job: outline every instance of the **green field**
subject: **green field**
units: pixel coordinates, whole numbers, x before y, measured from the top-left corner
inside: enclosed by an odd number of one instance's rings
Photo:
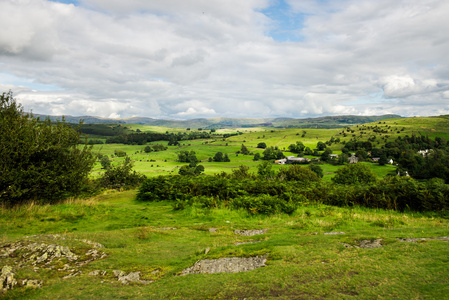
[[[104,194],[88,200],[69,201],[58,205],[24,206],[14,209],[2,209],[0,213],[1,241],[3,246],[18,241],[29,241],[47,244],[62,244],[75,252],[87,246],[78,241],[86,239],[104,245],[100,250],[108,255],[79,268],[82,274],[62,280],[70,271],[51,270],[42,266],[39,272],[34,272],[32,266],[23,265],[16,274],[17,279],[36,279],[44,281],[40,289],[17,288],[1,296],[6,299],[114,299],[121,298],[166,299],[273,299],[319,298],[344,299],[355,297],[363,299],[382,298],[419,299],[423,298],[444,299],[449,292],[448,261],[449,249],[447,241],[427,240],[420,242],[400,242],[398,238],[438,237],[449,236],[449,221],[434,214],[405,213],[359,208],[339,208],[315,204],[303,205],[293,215],[251,216],[244,211],[233,211],[226,209],[211,210],[192,207],[182,211],[173,211],[170,202],[142,203],[134,201],[135,191]],[[199,260],[226,257],[248,257],[267,255],[266,267],[243,273],[178,275]],[[118,282],[112,271],[140,272],[142,278],[155,281],[149,284],[132,283],[128,285]],[[380,239],[382,247],[372,249],[354,248],[360,241]],[[266,234],[244,237],[233,232],[241,229],[267,229]],[[1,265],[12,264],[15,258],[0,257]],[[104,275],[88,276],[94,270],[105,271]],[[54,239],[48,234],[59,234],[64,239]],[[237,246],[237,242],[259,242]],[[326,232],[340,232],[341,234],[325,235]]]
[[[264,149],[256,148],[259,143],[263,142],[270,146],[277,147],[282,150],[287,149],[289,145],[300,141],[307,147],[315,149],[319,141],[325,142],[334,137],[338,137],[342,129],[277,129],[255,128],[241,128],[236,130],[224,129],[217,130],[216,134],[241,132],[242,134],[224,139],[220,137],[208,139],[188,140],[180,142],[180,146],[167,146],[168,142],[164,141],[148,143],[148,145],[161,144],[169,148],[165,151],[147,153],[143,152],[145,145],[133,145],[113,144],[95,145],[94,152],[112,156],[116,150],[124,150],[133,161],[135,170],[147,176],[151,176],[177,174],[179,169],[184,163],[177,162],[179,151],[195,151],[197,157],[205,168],[205,174],[210,175],[216,174],[224,171],[228,173],[232,170],[242,165],[250,167],[250,172],[256,172],[259,162],[254,161],[252,155],[237,154],[243,144],[253,153],[263,153]],[[389,165],[381,167],[376,164],[369,164],[379,176],[383,176],[394,173],[396,167]],[[214,156],[218,151],[228,155],[231,161],[226,163],[207,162],[209,158]],[[334,172],[340,167],[328,164],[321,165],[325,174],[324,180],[330,180]],[[169,128],[134,125],[143,131],[164,132]],[[102,175],[101,165],[97,162],[92,174],[94,178]],[[342,144],[334,144],[330,146],[334,154],[341,154]],[[123,162],[123,158],[113,157],[111,163],[116,164]],[[294,153],[284,152],[285,156],[294,155]],[[274,170],[278,170],[282,166],[274,165]],[[350,137],[341,137],[341,140],[350,140]]]
[[[154,193],[149,202],[136,201],[136,191],[99,190],[96,195],[80,199],[71,198],[53,205],[41,205],[31,202],[13,207],[0,206],[0,267],[11,266],[18,284],[14,289],[0,294],[0,298],[9,299],[307,299],[389,298],[410,299],[445,299],[449,292],[449,222],[447,210],[435,212],[412,212],[409,206],[402,212],[352,206],[336,207],[323,204],[323,193],[314,191],[319,199],[303,198],[291,215],[279,213],[270,215],[254,214],[249,210],[228,207],[225,198],[221,204],[207,208],[198,202],[180,208],[175,206],[184,200],[154,202]],[[176,175],[183,163],[177,161],[180,151],[194,151],[207,175],[230,173],[244,164],[254,174],[262,161],[253,161],[253,155],[238,154],[244,144],[252,154],[264,152],[256,146],[263,141],[269,147],[278,147],[286,156],[295,154],[286,151],[289,145],[301,141],[307,148],[316,149],[317,143],[340,139],[329,146],[335,154],[341,154],[345,142],[372,140],[373,147],[379,148],[401,136],[419,134],[449,139],[449,118],[443,117],[390,119],[338,129],[218,128],[209,139],[182,140],[178,146],[168,146],[168,141],[153,142],[143,145],[105,144],[93,146],[94,154],[108,155],[113,165],[121,164],[126,158],[114,156],[115,151],[124,151],[133,162],[134,170],[147,176]],[[266,257],[266,266],[248,272],[180,275],[187,268],[204,259],[247,258]],[[182,129],[132,124],[126,124],[126,130],[163,133],[193,132],[199,129]],[[362,161],[380,178],[396,174],[397,166]],[[326,184],[331,185],[331,180],[341,165],[320,162]],[[114,273],[119,270],[127,274],[138,271],[143,282],[120,283]],[[227,153],[231,162],[208,162],[218,152]],[[340,185],[339,191],[344,201],[357,187]],[[146,145],[163,144],[168,150],[144,153]],[[98,159],[91,174],[92,179],[99,177],[105,172]],[[261,234],[250,236],[237,235],[235,230],[266,230]],[[25,279],[40,282],[42,286],[36,289],[23,287]],[[305,190],[311,190],[311,186],[297,181],[288,182]],[[273,170],[277,172],[287,166],[277,165],[271,160]],[[106,254],[90,261],[93,252]],[[188,190],[197,183],[185,180]],[[69,258],[67,248],[79,258]],[[106,139],[106,136],[88,136],[95,139]],[[211,182],[210,177],[195,177]],[[222,134],[239,134],[226,138]],[[44,252],[45,247],[54,252]],[[423,192],[422,199],[429,195]]]

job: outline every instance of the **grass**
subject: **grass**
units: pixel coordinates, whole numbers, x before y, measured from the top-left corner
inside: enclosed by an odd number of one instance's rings
[[[329,141],[332,137],[340,139],[340,143],[334,143],[330,147],[334,153],[340,154],[343,143],[353,139],[365,141],[374,136],[373,147],[381,148],[386,142],[393,141],[399,136],[425,134],[433,138],[437,136],[449,139],[449,119],[446,115],[441,117],[386,119],[382,121],[338,129],[296,129],[264,128],[250,128],[218,129],[215,134],[233,133],[240,132],[241,134],[224,139],[218,136],[214,136],[210,139],[190,140],[182,141],[180,146],[168,146],[168,151],[152,152],[147,154],[143,152],[144,145],[129,145],[115,144],[95,145],[94,152],[105,154],[111,157],[115,150],[123,150],[134,160],[135,170],[149,176],[177,174],[179,169],[184,163],[177,162],[177,154],[181,151],[194,151],[205,168],[205,174],[211,175],[223,172],[230,172],[241,165],[249,166],[251,172],[256,172],[258,163],[253,161],[253,156],[237,155],[243,143],[252,153],[262,153],[263,149],[256,148],[258,143],[264,142],[269,146],[275,146],[282,150],[288,149],[289,145],[301,141],[307,147],[314,149],[319,141],[324,142]],[[185,129],[173,128],[133,124],[127,124],[128,128],[135,130],[139,129],[143,132],[189,132]],[[379,177],[394,173],[395,166],[380,166],[376,164],[368,164]],[[211,163],[207,160],[218,152],[226,153],[230,157],[231,163]],[[322,164],[325,173],[324,180],[330,181],[335,171],[340,167],[327,164]],[[92,177],[99,177],[104,171],[98,161],[92,173]],[[119,164],[124,158],[112,157],[112,164]],[[167,141],[149,143],[168,145]],[[383,130],[383,133],[375,132],[375,128]],[[284,155],[290,155],[286,151]],[[197,131],[195,128],[190,131]]]
[[[45,283],[43,288],[36,290],[16,289],[7,293],[4,298],[49,299],[61,298],[68,299],[106,299],[115,298],[176,299],[262,299],[321,298],[344,299],[355,296],[362,299],[381,298],[444,298],[449,291],[448,258],[449,252],[448,241],[427,241],[420,243],[399,242],[396,238],[449,236],[449,221],[432,213],[402,213],[356,207],[341,208],[315,204],[303,205],[293,215],[249,216],[245,211],[234,211],[222,208],[210,210],[193,207],[180,211],[173,211],[170,202],[143,203],[134,201],[135,191],[111,192],[86,200],[72,200],[53,206],[28,205],[10,209],[2,208],[0,212],[1,242],[20,240],[29,235],[60,234],[68,238],[63,242],[72,247],[76,246],[75,239],[88,239],[105,245],[106,258],[92,263],[83,268],[84,275],[95,269],[108,270],[141,271],[143,275],[156,281],[148,285],[121,285],[111,277],[92,277],[85,275],[63,280],[58,277],[56,272],[39,273],[31,272],[29,276],[39,276]],[[201,259],[234,256],[251,256],[268,254],[268,267],[244,273],[228,274],[204,274],[177,276],[183,269]],[[375,249],[344,248],[343,243],[356,244],[358,240],[383,238],[383,247]],[[232,232],[237,229],[259,229],[268,228],[267,234],[251,237],[237,236]],[[260,243],[235,246],[236,242],[256,240]],[[330,231],[343,231],[345,235],[323,235]],[[176,230],[164,230],[160,227],[176,227]],[[217,232],[208,232],[211,227],[217,228]]]

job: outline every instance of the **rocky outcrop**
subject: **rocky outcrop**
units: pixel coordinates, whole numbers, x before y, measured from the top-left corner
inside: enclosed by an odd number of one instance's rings
[[[113,272],[115,277],[119,280],[118,281],[124,284],[135,283],[133,282],[144,284],[148,284],[152,282],[154,281],[141,280],[140,278],[141,274],[139,271],[135,272],[131,272],[127,274],[125,272],[118,270],[114,270]]]
[[[13,288],[17,285],[17,281],[14,277],[13,268],[10,266],[6,265],[2,268],[0,276],[0,282],[2,290],[5,291]]]
[[[342,244],[347,248],[356,248],[371,249],[378,248],[382,247],[382,239],[374,239],[372,240],[361,240],[357,242],[359,244],[357,245]]]
[[[258,256],[256,257],[232,257],[216,259],[206,259],[196,262],[193,266],[182,271],[181,275],[195,274],[204,273],[233,273],[250,271],[258,268],[266,266],[267,256]]]
[[[235,230],[234,233],[239,235],[246,236],[251,236],[265,234],[267,231],[267,229],[261,229],[259,230]]]
[[[19,283],[16,275],[13,270],[19,271],[21,268],[30,267],[37,273],[40,269],[57,271],[63,279],[81,275],[82,273],[81,267],[93,261],[106,257],[106,254],[96,249],[104,247],[100,244],[84,240],[77,240],[95,248],[87,248],[83,247],[69,249],[69,247],[51,243],[37,242],[29,240],[23,240],[17,242],[0,245],[0,258],[6,259],[10,265],[5,265],[2,269],[0,280],[3,291],[14,288],[16,286],[21,286],[29,288],[40,288],[44,282],[39,280],[27,278],[21,278]],[[66,239],[62,237],[54,235],[50,236],[40,237],[42,241],[58,239]],[[34,237],[27,237],[30,239],[37,239],[35,235]]]
[[[445,241],[449,241],[449,237],[430,237],[426,238],[400,238],[399,241],[404,242],[418,242],[430,240],[436,240]]]

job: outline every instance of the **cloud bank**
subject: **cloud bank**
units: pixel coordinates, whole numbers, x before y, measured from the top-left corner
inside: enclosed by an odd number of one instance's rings
[[[367,115],[393,113],[408,116],[449,114],[449,17],[449,2],[436,0],[379,1],[367,0],[320,1],[316,0],[229,0],[225,1],[185,0],[146,1],[142,0],[81,0],[70,3],[41,0],[2,0],[0,4],[0,91],[12,90],[25,109],[44,114],[91,115],[106,117],[142,116],[159,118],[234,117],[305,117],[348,114]]]

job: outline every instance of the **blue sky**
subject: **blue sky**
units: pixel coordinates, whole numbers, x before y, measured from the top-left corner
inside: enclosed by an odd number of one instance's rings
[[[269,30],[268,34],[276,41],[284,42],[288,41],[295,42],[303,40],[301,33],[301,29],[303,26],[303,22],[306,15],[303,13],[297,13],[293,11],[289,3],[283,0],[276,0],[278,1],[273,1],[272,5],[260,11],[268,17],[273,21],[273,29]]]
[[[0,25],[3,30],[0,40],[0,90],[11,90],[26,109],[37,113],[59,115],[94,115],[104,117],[124,117],[139,116],[180,119],[204,117],[308,117],[349,114],[362,115],[398,114],[404,116],[449,114],[449,39],[447,34],[449,2],[436,0],[348,0],[334,1],[312,0],[238,0],[216,1],[192,0],[131,0],[25,1],[3,0],[0,4]]]

